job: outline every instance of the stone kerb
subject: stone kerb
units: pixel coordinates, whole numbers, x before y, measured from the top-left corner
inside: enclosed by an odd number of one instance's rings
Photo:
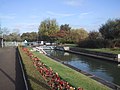
[[[55,49],[62,50],[62,51],[67,50],[71,50],[69,49],[71,48],[62,46],[59,46],[55,47]]]
[[[118,54],[118,62],[120,62],[120,54]]]
[[[65,51],[66,50],[70,50],[69,47],[63,47]]]

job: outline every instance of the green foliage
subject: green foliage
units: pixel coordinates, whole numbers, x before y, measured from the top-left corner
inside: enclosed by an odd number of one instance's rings
[[[55,41],[59,43],[78,43],[79,41],[84,39],[88,37],[88,32],[83,29],[83,28],[71,30],[71,26],[70,28],[69,24],[65,24],[60,26],[60,31],[59,29],[59,25],[58,27],[57,23],[55,19],[49,20],[51,19],[44,19],[46,20],[42,21],[39,27],[39,32],[38,30],[39,36],[39,40],[48,41],[54,42]]]
[[[112,39],[110,40],[116,39],[120,39],[120,19],[117,19],[113,20],[109,20],[104,24],[102,24],[102,25],[99,30],[99,31],[102,35],[104,39]]]
[[[88,36],[88,32],[82,28],[78,29],[72,29],[71,32],[70,37],[71,35],[71,40],[75,43],[81,42],[81,41],[85,40]]]
[[[70,28],[69,24],[65,24],[60,26],[60,32],[59,30],[56,35],[57,41],[60,43],[64,43],[62,44],[67,43],[73,43],[73,41],[71,41],[70,34],[71,26]]]
[[[57,38],[57,42],[65,44],[63,43],[77,43],[82,40],[86,39],[88,36],[87,30],[86,32],[83,28],[79,28],[81,29],[73,29],[69,31],[65,30],[60,30],[60,31],[56,33],[55,37]],[[66,24],[65,23],[65,25],[66,25]]]
[[[70,34],[71,36],[70,31],[68,31],[60,30],[57,34],[58,42],[61,43],[71,43],[72,42],[70,36]]]
[[[24,40],[31,41],[37,41],[38,35],[36,32],[31,32],[29,33],[28,31],[27,33],[23,33],[21,36],[21,38],[24,42]]]
[[[88,39],[98,39],[102,38],[101,33],[96,31],[90,31],[89,34]]]
[[[99,30],[99,32],[93,31],[90,32],[88,37],[87,39],[83,41],[78,43],[78,44],[80,47],[89,48],[111,48],[120,47],[120,19],[117,19],[113,20],[108,20],[104,25],[103,23]]]
[[[109,40],[99,39],[88,39],[84,40],[78,43],[79,47],[86,48],[103,48],[110,47],[110,41]]]
[[[46,19],[42,21],[39,27],[39,32],[38,30],[39,36],[40,41],[41,40],[48,41],[53,38],[53,34],[57,33],[57,32],[59,29],[59,27],[55,19]]]
[[[106,52],[109,53],[107,52],[115,54],[120,54],[120,48],[114,48],[116,49],[110,48],[102,48],[98,49],[88,49],[88,50],[101,52]]]
[[[8,34],[10,35],[4,35],[4,40],[7,41],[21,41],[21,38],[19,33],[13,32],[13,33]]]
[[[104,24],[100,27],[99,31],[102,35],[104,39],[106,39],[111,40],[110,47],[115,48],[116,47],[120,47],[120,42],[119,44],[120,36],[120,19],[116,19],[114,20],[109,20]]]
[[[69,24],[65,24],[60,26],[60,30],[66,31],[70,31],[71,30],[71,26],[70,28]]]

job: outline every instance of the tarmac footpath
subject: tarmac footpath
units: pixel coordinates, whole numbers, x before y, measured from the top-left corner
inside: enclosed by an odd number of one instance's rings
[[[19,60],[17,56],[16,48],[14,47],[8,47],[4,48],[0,48],[0,90],[26,90],[26,89],[23,77],[22,72],[20,65]]]

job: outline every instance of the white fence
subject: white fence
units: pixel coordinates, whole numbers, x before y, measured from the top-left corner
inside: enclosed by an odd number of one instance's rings
[[[4,47],[14,46],[23,45],[24,45],[24,42],[4,42]]]

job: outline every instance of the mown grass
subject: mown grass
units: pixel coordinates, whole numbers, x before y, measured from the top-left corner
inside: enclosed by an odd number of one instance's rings
[[[76,47],[78,45],[76,44],[64,44],[64,46],[72,47]]]
[[[58,73],[62,79],[66,80],[67,81],[72,85],[75,87],[83,87],[84,89],[85,90],[109,90],[111,89],[94,80],[76,71],[58,62],[44,55],[37,52],[34,52],[34,56],[35,55],[40,58],[42,62],[46,64],[48,67],[52,67],[52,68],[55,72],[59,72]]]
[[[95,51],[104,52],[116,54],[120,54],[120,48],[115,48],[117,49],[111,48],[101,48],[99,49],[87,49],[90,50]]]
[[[28,80],[27,82],[29,83],[29,90],[50,90],[49,86],[47,84],[44,80],[43,78],[33,65],[33,63],[31,59],[24,53],[20,47],[19,48],[20,54],[22,58],[22,61],[26,75],[26,76]]]

